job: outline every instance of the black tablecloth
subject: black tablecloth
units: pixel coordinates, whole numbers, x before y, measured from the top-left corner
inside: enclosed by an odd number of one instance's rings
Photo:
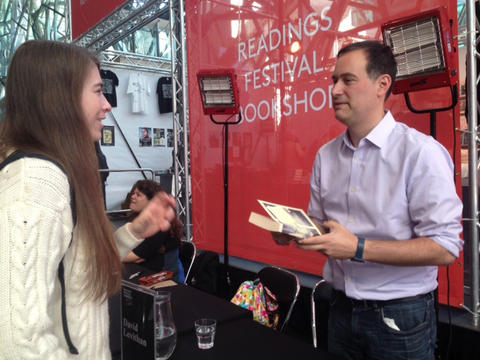
[[[206,350],[202,350],[198,349],[196,337],[193,331],[181,334],[177,337],[177,344],[174,352],[170,358],[172,360],[194,359],[199,360],[205,359],[212,360],[234,360],[257,359],[266,360],[273,359],[277,360],[286,359],[301,359],[332,360],[337,359],[321,349],[314,349],[312,345],[283,334],[247,319],[239,319],[232,321],[218,324],[213,348]]]
[[[162,288],[161,291],[171,291],[172,312],[177,330],[177,344],[174,352],[170,359],[174,360],[195,359],[223,360],[268,359],[302,359],[331,360],[336,359],[324,351],[315,349],[310,344],[280,333],[257,323],[252,320],[252,313],[227,301],[186,285],[180,285]],[[217,329],[214,348],[207,350],[198,349],[196,337],[194,330],[194,321],[200,318],[213,318],[217,320]],[[141,268],[137,266],[129,266],[123,277],[127,279]],[[142,270],[142,274],[128,281],[136,284],[140,276],[145,275]]]
[[[172,312],[177,330],[177,334],[194,329],[194,320],[202,318],[213,318],[220,322],[235,320],[241,318],[252,319],[251,312],[232,304],[221,298],[209,294],[190,286],[179,284],[175,286],[161,288],[157,291],[167,291],[171,293]],[[150,275],[154,272],[144,268],[136,263],[125,264],[123,276],[125,280],[138,285],[138,279],[143,276]]]
[[[194,327],[194,320],[202,318],[212,318],[217,320],[217,323],[221,323],[241,319],[252,319],[252,313],[221,298],[209,294],[189,286],[179,284],[175,286],[163,288],[160,290],[171,292],[172,311],[178,334],[188,331],[193,331]]]
[[[122,275],[123,279],[129,281],[133,283],[138,284],[138,279],[144,276],[153,275],[151,274],[157,273],[139,264],[133,263],[125,263],[123,264]]]

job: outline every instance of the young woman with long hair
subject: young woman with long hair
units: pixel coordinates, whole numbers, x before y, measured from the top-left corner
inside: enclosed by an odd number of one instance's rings
[[[32,153],[49,158],[25,157],[10,163],[0,171],[0,359],[65,359],[78,350],[77,359],[109,359],[107,298],[119,289],[121,277],[121,260],[145,238],[161,230],[167,230],[175,215],[173,199],[164,193],[156,196],[136,219],[114,232],[104,210],[102,191],[94,145],[101,137],[102,121],[111,108],[103,95],[98,60],[85,49],[69,44],[47,41],[28,41],[18,48],[9,67],[6,89],[4,119],[0,124],[0,162],[17,152]],[[64,267],[64,280],[59,280],[59,263]]]

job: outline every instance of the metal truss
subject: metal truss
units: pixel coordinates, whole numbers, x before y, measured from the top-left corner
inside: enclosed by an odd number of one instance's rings
[[[175,193],[178,207],[177,212],[184,225],[186,238],[188,241],[192,241],[191,204],[191,188],[190,165],[188,103],[187,57],[186,50],[186,32],[184,12],[184,0],[172,0],[170,3],[170,27],[172,58],[172,93],[174,97],[173,109],[174,119],[174,147]]]
[[[478,326],[480,314],[479,293],[479,234],[478,227],[480,226],[479,219],[478,192],[478,181],[477,174],[479,162],[478,155],[478,147],[479,143],[478,132],[478,117],[477,88],[479,81],[477,62],[480,58],[480,54],[477,51],[477,45],[479,42],[478,31],[479,27],[475,6],[475,0],[466,0],[467,22],[467,87],[468,109],[468,128],[469,142],[468,146],[469,152],[469,171],[468,175],[469,181],[469,192],[470,210],[469,219],[463,219],[468,221],[471,237],[470,241],[471,243],[471,277],[470,281],[471,299],[471,309],[465,308],[473,315],[472,322],[474,326]]]
[[[113,50],[105,50],[98,55],[102,65],[127,69],[133,69],[171,76],[171,59],[166,59],[153,56],[142,55],[133,53],[129,53]]]
[[[102,64],[119,67],[167,73],[172,75],[172,93],[174,97],[173,108],[174,150],[174,186],[177,203],[177,213],[184,226],[187,241],[192,239],[191,206],[190,163],[188,116],[188,102],[186,40],[184,10],[184,0],[144,0],[146,1],[132,0],[127,2],[88,32],[84,34],[74,42],[99,53]],[[167,13],[169,11],[170,23],[171,61],[156,57],[106,50],[129,35]]]
[[[78,45],[89,48],[96,52],[100,52],[105,50],[114,44],[120,41],[137,30],[150,23],[157,18],[168,12],[169,0],[129,0],[89,31],[74,41]]]

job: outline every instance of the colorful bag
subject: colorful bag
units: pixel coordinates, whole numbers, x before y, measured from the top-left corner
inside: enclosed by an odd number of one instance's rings
[[[278,325],[279,319],[278,303],[274,294],[257,279],[254,281],[246,281],[242,283],[231,301],[232,303],[249,310],[253,313],[253,319],[263,325],[276,329]]]

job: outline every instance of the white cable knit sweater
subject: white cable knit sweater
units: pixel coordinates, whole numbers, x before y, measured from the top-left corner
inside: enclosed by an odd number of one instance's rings
[[[109,324],[107,302],[91,301],[84,298],[86,282],[85,271],[90,262],[83,251],[76,231],[70,248],[72,221],[68,180],[64,173],[53,163],[40,159],[24,158],[7,165],[0,173],[0,360],[40,359],[45,360],[73,359],[82,360],[100,360],[111,359],[108,334]],[[73,343],[79,351],[79,355],[70,355],[63,333],[61,317],[61,292],[57,272],[60,261],[64,255],[67,314],[70,333]],[[115,235],[121,257],[125,257],[129,251],[140,243],[124,226],[118,230]]]

